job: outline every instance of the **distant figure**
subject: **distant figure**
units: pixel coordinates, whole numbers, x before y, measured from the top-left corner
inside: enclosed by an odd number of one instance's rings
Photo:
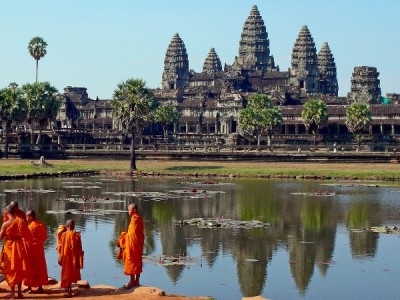
[[[22,219],[26,221],[26,216],[25,212],[20,209],[19,208],[18,202],[14,201],[11,201],[9,205],[11,209],[15,207],[14,214],[14,216]],[[8,215],[6,210],[4,213],[3,219],[3,223],[7,221],[8,219]]]
[[[36,219],[36,215],[34,210],[30,210],[26,213],[27,217],[28,227],[30,231],[32,236],[32,240],[30,244],[29,250],[30,268],[31,270],[29,276],[24,280],[24,284],[29,288],[25,291],[29,293],[32,292],[32,287],[38,287],[36,293],[43,293],[43,287],[41,286],[48,284],[48,279],[47,266],[45,257],[44,244],[47,239],[47,232],[45,224]]]
[[[61,287],[65,288],[66,292],[65,297],[73,297],[74,295],[72,292],[72,283],[76,283],[77,281],[81,279],[80,269],[83,269],[83,261],[84,253],[82,249],[82,245],[80,233],[74,231],[75,225],[74,219],[68,219],[64,227],[64,225],[59,226],[57,233],[57,242],[58,262],[61,267]]]
[[[0,240],[5,239],[2,252],[3,272],[5,278],[11,289],[11,293],[8,298],[23,298],[21,291],[21,286],[24,278],[29,275],[29,258],[26,244],[31,241],[31,234],[28,228],[28,225],[26,221],[20,218],[16,217],[16,207],[9,205],[6,208],[6,212],[8,216],[7,221],[2,224],[0,235]],[[15,296],[15,286],[17,286],[17,296]]]
[[[116,257],[123,260],[124,266],[124,272],[126,275],[130,275],[130,280],[127,285],[122,286],[126,289],[129,289],[139,285],[140,274],[141,274],[143,265],[142,260],[144,241],[144,225],[142,217],[138,213],[136,204],[130,204],[128,207],[129,215],[131,216],[131,220],[127,232],[122,232],[118,239],[117,246],[120,247],[120,255]]]

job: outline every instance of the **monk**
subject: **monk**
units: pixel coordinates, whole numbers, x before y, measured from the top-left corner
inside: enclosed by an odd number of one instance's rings
[[[80,232],[74,231],[75,227],[75,223],[73,219],[68,219],[66,224],[59,227],[57,231],[57,250],[59,255],[58,262],[61,267],[61,287],[65,288],[66,292],[65,297],[73,297],[74,295],[72,292],[72,283],[77,283],[77,281],[81,279],[80,269],[83,269],[83,261],[84,253],[82,249],[82,245]]]
[[[11,289],[10,298],[23,298],[21,291],[21,286],[24,278],[29,276],[29,261],[28,254],[29,252],[28,245],[31,241],[31,234],[28,228],[28,225],[26,221],[20,218],[16,217],[16,206],[6,206],[7,217],[7,221],[2,224],[0,235],[0,240],[5,239],[2,252],[2,258],[4,265],[4,276]],[[15,296],[15,286],[17,286],[17,296]]]
[[[14,201],[11,201],[9,205],[11,207],[15,207],[15,216],[20,218],[24,220],[26,220],[26,215],[24,211],[20,209],[19,208],[18,202]],[[7,211],[5,211],[3,217],[3,223],[7,221],[8,220],[8,216]]]
[[[32,287],[39,287],[36,291],[38,293],[43,293],[43,285],[46,285],[48,282],[48,277],[46,261],[45,257],[44,244],[47,239],[47,230],[45,224],[36,219],[36,215],[34,210],[29,210],[26,214],[27,218],[28,226],[32,236],[32,240],[30,246],[29,259],[30,257],[30,266],[31,270],[29,275],[24,281],[24,283],[28,288],[24,291],[30,293],[32,292]]]
[[[130,280],[127,285],[122,286],[126,289],[129,289],[139,285],[140,274],[141,274],[143,265],[142,260],[144,241],[144,225],[142,217],[138,213],[137,204],[130,204],[128,207],[129,214],[131,217],[130,223],[127,232],[122,232],[118,240],[117,244],[120,248],[120,255],[117,257],[122,258],[124,265],[124,273],[130,276]]]

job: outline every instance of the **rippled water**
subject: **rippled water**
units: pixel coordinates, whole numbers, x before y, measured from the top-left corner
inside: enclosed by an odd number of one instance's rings
[[[218,180],[219,184],[193,184],[193,179],[152,179],[144,178],[137,181],[113,177],[88,177],[84,178],[53,178],[0,183],[0,194],[1,209],[12,200],[17,200],[22,209],[35,209],[39,218],[48,225],[49,239],[46,245],[47,262],[50,276],[60,278],[60,269],[57,263],[55,247],[55,232],[57,227],[69,218],[75,218],[77,230],[81,230],[85,255],[85,267],[81,272],[91,285],[99,284],[122,285],[129,280],[123,273],[123,267],[115,258],[115,241],[120,232],[128,227],[127,203],[136,202],[145,221],[145,253],[150,261],[145,263],[141,280],[143,285],[157,286],[171,293],[190,295],[207,295],[222,299],[240,299],[244,296],[260,295],[273,299],[398,299],[399,290],[397,282],[400,277],[399,236],[373,233],[361,229],[377,226],[400,226],[400,188],[390,187],[331,186],[322,182],[255,180]],[[189,225],[179,225],[180,221],[197,217],[240,220],[244,221],[257,220],[270,224],[265,228],[201,228]],[[159,264],[160,258],[179,255],[191,258],[191,264],[167,266]],[[52,193],[22,192],[11,193],[3,189],[29,189],[53,189]],[[72,203],[58,200],[86,196],[90,200],[83,203]],[[69,209],[81,210],[80,214],[59,213]],[[143,194],[143,192],[160,192],[169,194]],[[102,203],[94,197],[111,199]],[[137,192],[123,195],[119,192]]]

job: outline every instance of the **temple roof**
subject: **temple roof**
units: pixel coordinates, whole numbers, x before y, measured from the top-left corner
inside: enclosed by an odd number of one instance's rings
[[[221,62],[214,48],[211,48],[205,61],[203,67],[203,73],[212,74],[213,74],[219,71],[222,71],[222,67]]]
[[[291,63],[293,69],[303,68],[307,68],[307,66],[312,65],[317,65],[317,55],[314,41],[308,28],[306,25],[303,25],[294,45],[292,52],[292,56]]]

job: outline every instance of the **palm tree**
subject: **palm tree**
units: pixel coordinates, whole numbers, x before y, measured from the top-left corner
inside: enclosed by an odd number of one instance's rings
[[[357,152],[359,149],[362,135],[361,134],[363,130],[367,128],[370,124],[372,119],[370,109],[368,104],[362,103],[354,103],[346,109],[346,125],[349,131],[356,135],[357,143]]]
[[[171,104],[171,103],[167,103],[159,106],[155,113],[155,121],[162,124],[164,139],[167,135],[167,133],[168,125],[172,124],[176,124],[179,120],[179,113],[176,108],[176,107]]]
[[[44,39],[38,36],[34,37],[34,39],[33,37],[29,43],[28,48],[30,54],[36,61],[36,82],[38,82],[38,62],[41,58],[45,56],[47,52],[46,50],[47,44],[44,40]]]
[[[309,132],[310,128],[314,136],[314,148],[316,145],[316,136],[319,131],[326,123],[328,119],[327,107],[324,101],[319,99],[314,99],[316,100],[311,100],[304,104],[303,109],[301,114],[304,124]]]
[[[42,129],[48,125],[49,121],[55,118],[57,114],[61,104],[57,96],[58,92],[55,87],[51,86],[49,82],[39,82],[41,83],[26,84],[22,86],[22,92],[23,90],[25,100],[27,104],[27,120],[31,127],[31,146],[34,142],[34,127],[36,124],[39,125],[39,132],[36,144],[40,144]]]
[[[24,100],[22,95],[22,91],[16,83],[10,83],[9,86],[1,90],[0,91],[0,119],[5,126],[5,137],[4,158],[8,158],[9,138],[12,122],[17,123],[21,121],[25,118],[26,114],[26,104]]]
[[[135,140],[136,134],[141,134],[149,122],[153,121],[155,111],[157,108],[157,103],[153,94],[146,86],[146,82],[141,79],[129,79],[124,82],[121,82],[114,91],[112,103],[113,111],[115,117],[119,121],[123,131],[132,135],[131,144],[131,153],[130,170],[136,170]]]

